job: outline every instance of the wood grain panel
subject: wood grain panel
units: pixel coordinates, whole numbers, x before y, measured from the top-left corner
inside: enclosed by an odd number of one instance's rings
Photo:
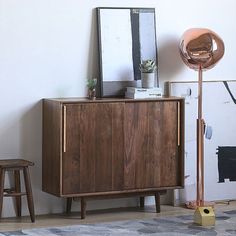
[[[96,146],[96,140],[99,138],[100,134],[96,133],[96,104],[81,104],[80,127],[81,136],[80,137],[80,192],[94,192],[95,190],[95,175],[96,151],[97,153]]]
[[[185,102],[182,98],[182,100],[178,101],[180,104],[180,145],[178,148],[178,166],[179,168],[177,176],[179,177],[178,182],[179,180],[178,185],[184,187],[185,178],[184,177],[185,167],[184,162],[185,164],[184,157],[185,159],[184,155],[185,151],[184,149],[185,141],[185,128],[184,130],[185,122]]]
[[[148,137],[149,141],[148,142],[148,152],[147,161],[145,188],[154,187],[159,187],[160,185],[160,164],[162,160],[162,154],[161,149],[162,141],[161,143],[162,138],[161,123],[162,118],[161,116],[162,112],[163,104],[162,102],[152,102],[148,103]]]
[[[172,101],[163,103],[162,116],[162,147],[161,176],[161,186],[173,186],[177,185],[179,181],[178,182],[179,177],[177,173],[179,173],[178,168],[179,170],[178,161],[178,147],[177,143],[178,139],[178,124],[177,120],[178,114],[177,112],[178,106],[177,102],[170,102]]]
[[[99,134],[96,139],[95,147],[96,151],[95,156],[95,191],[107,191],[112,190],[112,104],[97,104],[95,109],[96,113],[96,122],[95,126],[96,134]]]
[[[123,187],[123,175],[124,150],[123,148],[124,144],[123,135],[124,130],[123,125],[123,110],[124,105],[119,103],[116,104],[110,103],[104,104],[93,104],[81,105],[82,107],[81,117],[83,117],[80,123],[82,136],[80,144],[81,148],[80,154],[81,156],[80,177],[81,192],[121,190]]]
[[[59,196],[60,194],[61,183],[60,182],[61,177],[60,170],[60,161],[61,139],[61,108],[60,103],[55,101],[49,100],[43,100],[43,127],[42,160],[42,187],[43,191]]]
[[[142,103],[127,103],[125,107],[125,189],[140,188],[156,188],[160,186],[160,179],[161,171],[160,171],[162,159],[162,118],[163,102],[144,102]]]
[[[63,145],[65,148],[65,152],[63,152],[62,159],[62,190],[63,194],[69,194],[76,193],[80,191],[80,134],[80,105],[69,105],[67,104],[63,110],[66,113],[62,115],[67,121],[62,124],[66,126],[62,128],[66,133],[62,135],[65,139]]]
[[[134,188],[135,184],[135,158],[134,160],[132,154],[134,147],[135,138],[134,134],[135,126],[134,120],[136,119],[134,118],[135,104],[133,103],[127,103],[125,104],[124,117],[124,131],[125,129],[124,138],[124,155],[125,153],[124,160],[124,187],[125,189],[129,189]]]
[[[72,99],[51,99],[44,100],[43,110],[43,190],[57,196],[67,197],[118,196],[124,196],[131,193],[143,196],[148,193],[153,194],[161,190],[179,188],[184,185],[184,100],[180,98],[170,98],[143,100],[121,99],[101,99],[93,100]],[[66,136],[63,132],[63,106],[66,106]],[[178,102],[180,106],[180,112],[178,116]],[[64,138],[66,146],[64,153]]]
[[[137,132],[135,132],[135,141],[136,151],[134,154],[136,158],[136,163],[135,167],[136,171],[135,176],[135,188],[146,188],[146,179],[148,174],[147,171],[148,160],[149,152],[149,140],[148,119],[148,111],[149,113],[148,107],[149,103],[142,103],[138,104],[135,104],[139,106],[136,109],[137,118],[136,121]]]
[[[125,189],[140,188],[145,188],[146,162],[146,158],[148,154],[148,106],[146,102],[138,103],[125,103],[125,120],[124,124],[125,132],[125,178]]]
[[[124,186],[124,103],[117,103],[112,105],[112,190],[123,190]]]

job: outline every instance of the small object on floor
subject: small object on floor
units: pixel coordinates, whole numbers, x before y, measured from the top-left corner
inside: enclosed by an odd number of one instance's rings
[[[32,222],[35,222],[34,205],[31,185],[29,171],[28,167],[34,165],[34,163],[26,160],[20,159],[7,159],[3,160],[0,160],[0,217],[1,217],[3,202],[3,197],[15,197],[16,203],[16,213],[19,218],[21,215],[21,196],[26,195],[27,197],[27,201],[31,219]],[[5,189],[4,190],[5,174],[6,171],[13,171],[14,175],[15,185],[13,188]],[[21,192],[20,170],[21,171],[23,171],[26,192]]]
[[[215,214],[213,209],[214,208],[210,207],[201,206],[196,208],[194,215],[194,223],[195,223],[202,226],[214,226],[215,224]]]

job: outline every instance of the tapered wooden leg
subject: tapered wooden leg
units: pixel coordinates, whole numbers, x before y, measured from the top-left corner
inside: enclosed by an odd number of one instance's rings
[[[15,186],[15,191],[16,193],[20,193],[21,191],[20,175],[20,170],[14,170]],[[16,205],[16,214],[19,218],[21,215],[21,196],[17,196],[15,197]]]
[[[0,169],[0,218],[2,214],[3,199],[4,189],[5,175],[5,171],[4,169]]]
[[[140,207],[143,208],[144,208],[145,202],[145,197],[141,196],[143,197],[140,197]]]
[[[84,197],[82,197],[81,200],[81,219],[85,219],[86,215],[86,202]]]
[[[66,212],[68,215],[71,211],[72,202],[72,198],[70,196],[69,198],[67,198],[66,208]]]
[[[23,171],[24,175],[25,185],[27,196],[28,207],[29,209],[31,220],[33,222],[35,222],[35,217],[34,208],[33,197],[31,185],[30,180],[29,172],[28,167],[24,167]]]
[[[156,192],[158,193],[155,193],[155,201],[156,209],[156,213],[160,213],[160,193]]]

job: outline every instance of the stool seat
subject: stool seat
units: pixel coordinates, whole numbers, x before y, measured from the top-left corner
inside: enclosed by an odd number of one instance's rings
[[[16,210],[17,216],[21,217],[21,196],[26,195],[27,197],[27,201],[31,219],[32,222],[36,221],[35,220],[34,207],[32,190],[30,181],[29,168],[27,167],[35,165],[33,164],[35,163],[22,159],[3,159],[5,160],[0,160],[0,217],[1,217],[3,202],[3,197],[15,197],[16,203]],[[4,187],[5,179],[5,171],[9,171],[14,173],[15,186],[13,188],[9,188],[5,189]],[[21,171],[23,171],[26,192],[21,192],[20,170]]]
[[[3,159],[5,160],[0,160],[0,168],[16,168],[29,166],[33,166],[34,164],[34,163],[27,160],[21,159]]]

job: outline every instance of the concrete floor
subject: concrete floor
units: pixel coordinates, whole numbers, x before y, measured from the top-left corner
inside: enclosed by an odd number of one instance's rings
[[[143,209],[137,207],[133,208],[126,208],[112,209],[92,211],[87,212],[86,219],[82,220],[80,218],[80,212],[73,212],[69,215],[63,214],[56,214],[44,215],[36,216],[36,222],[32,224],[29,217],[13,218],[4,218],[0,220],[0,231],[11,231],[24,229],[44,227],[65,226],[71,225],[92,223],[107,222],[124,220],[145,219],[163,216],[170,216],[179,215],[194,214],[194,210],[187,209],[183,207],[176,207],[165,205],[161,205],[161,213],[155,213],[155,206],[147,206]],[[215,210],[231,210],[236,209],[236,201],[233,201],[228,204],[225,202],[215,204]]]

